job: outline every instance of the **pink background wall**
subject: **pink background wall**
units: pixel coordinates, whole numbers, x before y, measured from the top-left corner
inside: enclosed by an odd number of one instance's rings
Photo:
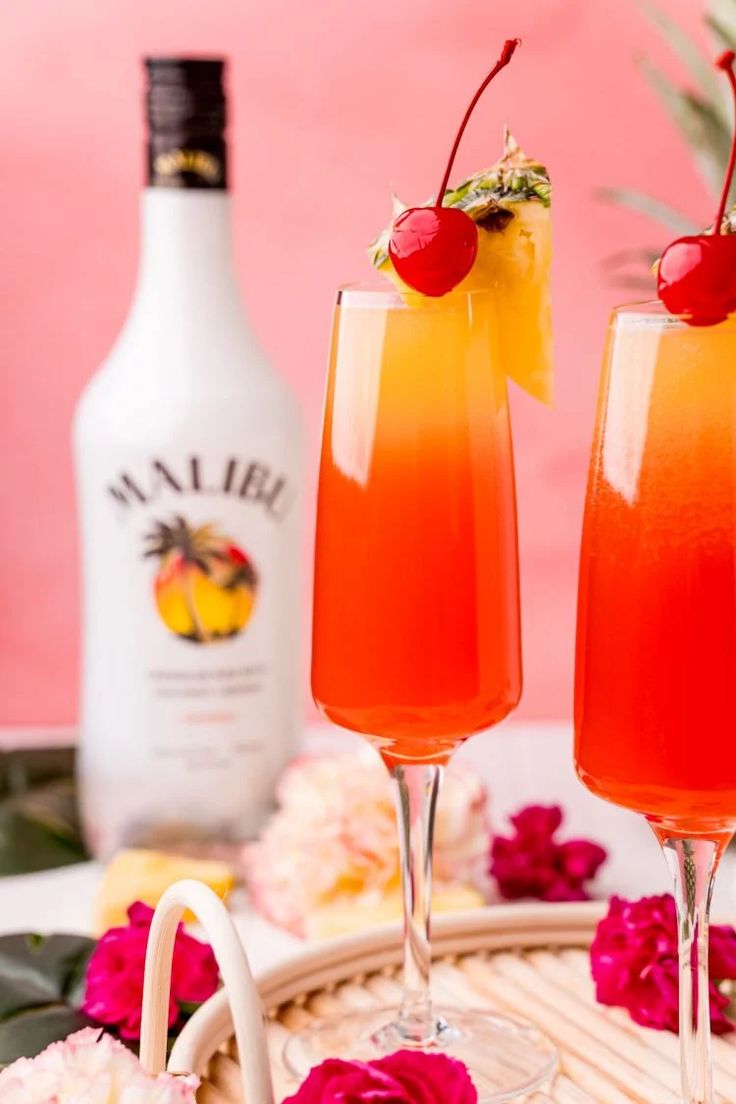
[[[291,382],[305,409],[315,461],[330,307],[336,283],[367,274],[362,248],[387,218],[389,184],[408,200],[422,201],[432,188],[464,104],[507,35],[522,35],[525,49],[478,110],[460,154],[458,174],[495,160],[505,117],[524,146],[552,167],[555,195],[558,397],[555,411],[544,410],[521,393],[514,396],[524,594],[526,689],[522,710],[528,716],[564,717],[570,714],[577,548],[599,360],[607,309],[622,293],[603,282],[600,259],[614,248],[661,242],[661,231],[635,215],[598,203],[592,193],[600,184],[630,184],[653,190],[707,221],[711,208],[681,141],[634,67],[634,56],[646,52],[670,67],[670,58],[632,0],[531,0],[479,4],[477,0],[308,0],[155,0],[37,0],[5,6],[0,50],[2,384],[0,438],[3,442],[0,723],[72,722],[75,718],[78,618],[75,517],[68,437],[74,398],[105,354],[124,316],[136,271],[137,194],[142,162],[140,55],[146,52],[227,52],[231,57],[237,254],[252,321],[275,364]],[[700,33],[698,0],[660,0],[690,31]]]

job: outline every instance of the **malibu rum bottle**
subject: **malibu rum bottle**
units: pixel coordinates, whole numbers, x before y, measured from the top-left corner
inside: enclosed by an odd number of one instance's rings
[[[300,425],[293,399],[263,357],[242,308],[232,264],[222,60],[159,58],[147,60],[149,126],[148,186],[143,190],[141,271],[129,316],[106,362],[86,387],[76,410],[74,437],[83,555],[83,664],[79,772],[83,821],[90,849],[104,859],[122,845],[237,841],[255,832],[270,804],[276,776],[293,749],[298,718],[298,603]]]

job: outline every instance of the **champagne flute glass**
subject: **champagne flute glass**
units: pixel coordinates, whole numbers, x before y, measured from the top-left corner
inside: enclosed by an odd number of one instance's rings
[[[733,739],[736,696],[736,318],[711,326],[690,326],[655,303],[614,311],[609,331],[586,504],[581,558],[576,676],[576,761],[579,777],[595,794],[647,816],[674,876],[680,945],[680,1022],[682,1097],[685,1104],[712,1104],[708,976],[708,916],[716,866],[736,827],[736,743]]]
[[[366,1059],[407,1047],[447,1052],[465,1061],[484,1101],[509,1100],[546,1082],[555,1068],[555,1050],[532,1028],[484,1011],[434,1008],[430,996],[430,908],[433,817],[443,766],[464,739],[502,720],[520,700],[521,678],[515,495],[506,384],[498,353],[494,295],[487,292],[453,293],[438,299],[355,286],[340,291],[335,315],[325,415],[317,516],[312,684],[314,697],[324,714],[337,724],[363,734],[379,752],[394,781],[397,803],[404,909],[404,989],[400,1009],[360,1012],[312,1027],[287,1047],[287,1061],[300,1072],[329,1055]]]

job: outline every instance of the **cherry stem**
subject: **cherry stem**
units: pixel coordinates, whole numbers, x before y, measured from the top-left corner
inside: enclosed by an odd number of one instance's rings
[[[736,163],[736,126],[735,126],[725,180],[713,232],[715,234],[722,233],[722,227]],[[734,107],[736,112],[736,78],[733,67],[736,56],[733,50],[727,50],[716,60],[716,66],[725,73],[729,81],[733,95]]]
[[[448,184],[454,161],[464,132],[470,117],[477,103],[485,89],[499,72],[508,65],[517,48],[521,44],[521,40],[517,38],[505,41],[500,57],[496,64],[486,77],[476,92],[467,109],[456,136],[436,200],[436,206],[441,207]],[[731,75],[733,81],[733,73]]]

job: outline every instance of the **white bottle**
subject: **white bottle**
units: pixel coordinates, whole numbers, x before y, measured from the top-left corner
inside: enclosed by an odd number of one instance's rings
[[[133,844],[165,845],[197,840],[236,841],[254,834],[271,804],[276,776],[294,749],[299,715],[298,656],[300,423],[293,399],[264,359],[243,312],[233,271],[225,161],[222,61],[154,58],[148,62],[150,134],[149,185],[143,192],[140,276],[130,314],[110,355],[84,391],[75,413],[74,440],[83,555],[83,663],[79,773],[82,814],[88,844],[99,858]]]

